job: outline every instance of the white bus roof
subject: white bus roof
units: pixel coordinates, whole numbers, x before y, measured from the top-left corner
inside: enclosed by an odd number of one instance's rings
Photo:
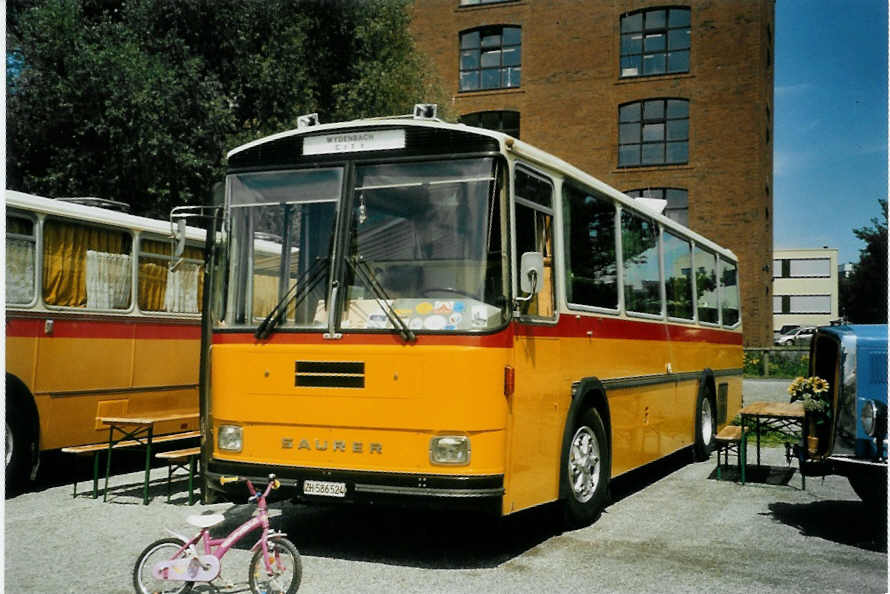
[[[171,221],[166,221],[133,215],[102,208],[72,203],[11,190],[5,190],[5,200],[7,208],[11,207],[31,212],[68,218],[84,222],[124,228],[137,231],[153,233],[167,237],[172,235]],[[188,239],[204,242],[205,230],[194,227],[186,227],[186,235]]]
[[[614,199],[622,205],[641,212],[663,224],[667,228],[676,230],[685,236],[731,260],[738,261],[734,253],[683,225],[646,206],[644,202],[639,202],[578,168],[551,154],[501,132],[468,126],[464,124],[453,124],[435,120],[414,119],[408,116],[387,118],[357,120],[317,125],[283,132],[256,140],[232,149],[227,155],[228,159],[238,153],[260,145],[292,136],[303,135],[314,135],[323,132],[348,128],[403,127],[419,127],[436,128],[469,132],[497,139],[502,153],[512,153],[522,159],[549,168],[575,180]]]

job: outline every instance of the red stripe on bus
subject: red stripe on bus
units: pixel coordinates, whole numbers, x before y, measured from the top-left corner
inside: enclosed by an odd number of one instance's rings
[[[560,338],[587,338],[690,342],[733,345],[742,345],[742,333],[726,330],[685,326],[625,319],[568,315],[562,315],[558,324],[525,324],[513,323],[505,330],[489,335],[418,335],[416,345],[473,346],[495,348],[508,348],[512,346],[514,336]],[[400,345],[405,343],[397,333],[381,334],[344,333],[341,339],[334,341],[323,339],[323,331],[308,332],[279,332],[262,341],[255,339],[252,332],[234,332],[216,333],[213,337],[213,344],[295,344]]]
[[[65,320],[48,318],[44,319],[8,319],[6,323],[6,337],[32,337],[115,339],[164,339],[199,340],[201,331],[199,324],[189,324],[131,321]],[[48,335],[45,331],[45,323],[48,319],[53,321],[52,331]]]
[[[213,334],[213,344],[241,344],[310,345],[332,344],[345,345],[376,345],[460,346],[495,348],[512,348],[513,334],[509,328],[493,334],[479,335],[416,335],[416,343],[406,343],[397,332],[382,334],[344,333],[340,339],[330,340],[323,338],[324,332],[278,332],[262,341],[257,340],[252,332],[240,333],[229,332]]]

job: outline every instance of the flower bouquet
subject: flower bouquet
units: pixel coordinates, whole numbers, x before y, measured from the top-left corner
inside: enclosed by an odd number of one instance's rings
[[[791,402],[801,401],[809,419],[808,449],[811,454],[816,454],[819,448],[818,443],[818,426],[823,424],[831,418],[831,407],[829,391],[829,382],[817,376],[807,377],[797,377],[788,388]]]

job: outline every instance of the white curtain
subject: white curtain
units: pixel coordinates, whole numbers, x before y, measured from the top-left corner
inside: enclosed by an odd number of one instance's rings
[[[6,242],[6,303],[28,303],[34,298],[35,261],[34,242],[8,238]]]
[[[198,285],[200,278],[201,265],[183,262],[174,270],[168,269],[165,297],[165,311],[183,313],[198,313]]]
[[[114,254],[88,250],[86,261],[86,274],[87,308],[102,309],[124,309],[129,306],[131,289],[131,271],[130,256],[125,254]]]

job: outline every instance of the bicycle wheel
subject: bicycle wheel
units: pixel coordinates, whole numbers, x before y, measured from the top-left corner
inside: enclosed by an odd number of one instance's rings
[[[177,538],[164,538],[151,543],[140,555],[134,568],[133,577],[133,583],[137,594],[152,594],[156,593],[175,594],[185,594],[193,588],[193,582],[187,582],[156,579],[152,574],[152,568],[155,563],[174,559],[177,551],[184,545],[183,541]],[[184,557],[185,553],[179,555]]]
[[[249,566],[249,585],[253,594],[293,594],[297,592],[301,581],[302,571],[300,555],[295,545],[285,538],[281,537],[273,537],[268,540],[269,563],[274,573],[269,574],[263,561],[263,553],[261,548],[254,553]]]

